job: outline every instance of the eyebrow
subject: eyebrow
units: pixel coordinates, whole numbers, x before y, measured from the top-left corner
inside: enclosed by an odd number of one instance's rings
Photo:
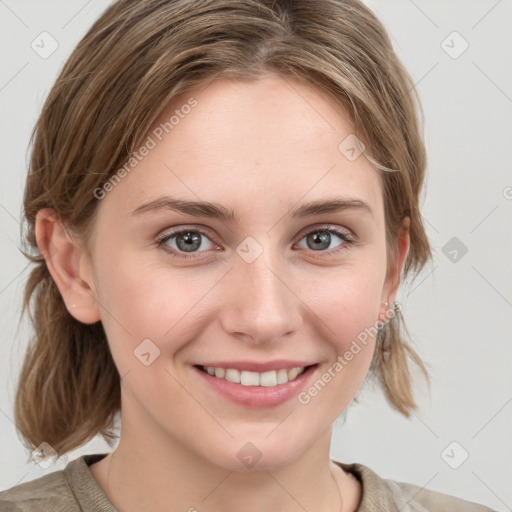
[[[167,196],[163,196],[143,204],[130,212],[133,215],[164,210],[168,210],[200,217],[215,218],[222,221],[231,222],[236,221],[239,217],[234,209],[229,209],[218,203],[199,201],[193,201],[183,200]],[[290,211],[288,215],[292,218],[303,218],[311,216],[329,213],[334,213],[345,210],[359,210],[368,214],[373,217],[373,212],[370,206],[362,200],[353,198],[333,198],[331,199],[312,201]]]

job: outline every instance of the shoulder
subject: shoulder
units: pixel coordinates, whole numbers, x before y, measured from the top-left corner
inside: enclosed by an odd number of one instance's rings
[[[389,512],[399,510],[403,512],[443,512],[447,511],[454,512],[496,512],[483,505],[421,487],[413,484],[382,478],[367,466],[357,463],[347,464],[336,462],[345,471],[353,474],[361,482],[362,490],[362,496],[360,504],[356,512],[372,512],[378,510],[382,512]]]
[[[0,493],[0,512],[38,512],[42,511],[63,512],[116,512],[114,508],[95,480],[90,470],[89,465],[101,459],[108,454],[96,454],[84,455],[67,463],[65,468],[46,475],[31,481],[14,486]]]
[[[80,510],[72,492],[65,477],[64,470],[59,470],[28,482],[17,485],[0,493],[0,512],[28,512],[44,510],[66,511]]]
[[[412,512],[440,512],[448,510],[452,512],[496,512],[491,509],[483,505],[446,494],[423,488],[413,484],[386,479],[384,482],[394,497],[397,504],[403,512],[409,511]]]

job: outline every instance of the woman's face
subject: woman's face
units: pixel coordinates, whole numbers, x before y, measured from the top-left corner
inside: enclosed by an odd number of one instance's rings
[[[122,435],[164,446],[170,441],[217,466],[238,471],[251,467],[274,468],[293,462],[329,434],[332,423],[353,399],[367,372],[376,343],[371,329],[386,310],[382,303],[393,298],[395,280],[386,278],[386,241],[381,179],[354,141],[349,118],[318,90],[294,81],[269,77],[249,84],[221,79],[178,98],[161,116],[135,163],[99,202],[91,248],[90,281],[114,360],[122,378]],[[342,200],[346,207],[320,211],[310,205]],[[290,370],[295,367],[308,367],[297,378]],[[210,375],[200,367],[215,367],[218,376]],[[214,206],[185,205],[189,202],[207,202]],[[180,210],[171,207],[179,200]]]

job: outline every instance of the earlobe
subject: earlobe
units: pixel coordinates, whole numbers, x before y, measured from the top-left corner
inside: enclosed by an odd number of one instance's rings
[[[88,256],[82,248],[79,241],[73,238],[55,212],[49,209],[42,209],[36,214],[35,229],[35,234],[38,247],[46,262],[47,267],[55,283],[59,290],[68,310],[72,316],[82,323],[91,324],[101,320],[98,304],[95,299],[94,285],[91,273],[86,270],[90,265],[84,265],[84,259],[88,261]]]

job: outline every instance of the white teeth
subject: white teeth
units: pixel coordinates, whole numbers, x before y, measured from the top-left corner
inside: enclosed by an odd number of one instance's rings
[[[288,378],[288,371],[285,369],[279,369],[277,373],[277,384],[280,384],[287,383],[289,379]]]
[[[256,372],[246,371],[242,371],[241,374],[240,382],[242,385],[249,386],[259,386],[259,374]]]
[[[264,386],[268,387],[277,385],[277,376],[276,371],[267,371],[269,372],[264,372],[260,374],[259,380],[260,386]]]
[[[240,371],[236,369],[226,369],[225,379],[229,381],[229,382],[240,383],[241,378]]]
[[[219,378],[223,378],[232,383],[238,383],[245,386],[254,386],[273,387],[277,385],[284,384],[294,379],[299,375],[304,372],[305,367],[296,367],[289,370],[285,369],[274,370],[260,373],[256,372],[234,369],[215,368],[210,366],[206,367],[202,368],[210,375]]]
[[[292,368],[292,369],[288,371],[288,379],[291,380],[292,380],[298,376],[300,372],[300,368]]]

